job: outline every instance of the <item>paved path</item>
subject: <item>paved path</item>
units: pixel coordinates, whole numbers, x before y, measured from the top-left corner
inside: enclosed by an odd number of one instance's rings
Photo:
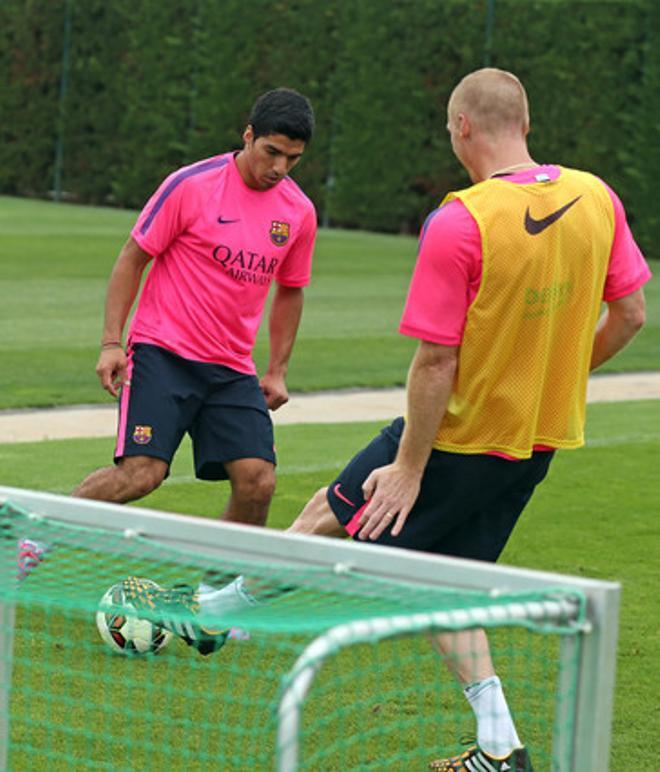
[[[294,394],[289,402],[272,415],[276,425],[303,423],[331,423],[386,420],[404,412],[405,401],[403,389],[360,390]],[[114,404],[100,406],[82,406],[37,410],[0,411],[0,443],[33,442],[49,439],[114,436],[116,429],[116,408]],[[589,383],[588,402],[623,401],[641,399],[660,399],[660,372],[592,376]]]

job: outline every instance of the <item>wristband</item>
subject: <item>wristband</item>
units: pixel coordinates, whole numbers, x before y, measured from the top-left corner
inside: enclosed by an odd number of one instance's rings
[[[122,348],[122,345],[120,341],[106,341],[101,343],[101,350],[103,350],[115,348]]]

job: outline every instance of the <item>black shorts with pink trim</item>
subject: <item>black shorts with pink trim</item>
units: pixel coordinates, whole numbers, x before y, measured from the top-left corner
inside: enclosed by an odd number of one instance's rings
[[[127,456],[148,456],[162,459],[169,465],[186,432],[191,435],[196,476],[200,479],[211,480],[227,479],[226,462],[246,458],[260,458],[275,464],[273,426],[265,400],[256,376],[241,373],[221,365],[188,360],[160,347],[138,342],[129,348],[128,386],[123,386],[120,398],[119,424],[115,461]]]
[[[465,455],[433,450],[424,473],[419,496],[400,534],[394,538],[388,528],[373,543],[492,562],[497,560],[535,488],[545,477],[554,452],[536,451],[530,459],[515,461],[488,454]],[[327,497],[330,507],[339,521],[353,538],[357,538],[360,514],[366,503],[362,493],[362,484],[374,469],[392,463],[395,459],[404,425],[403,418],[398,418],[354,457],[328,488]]]

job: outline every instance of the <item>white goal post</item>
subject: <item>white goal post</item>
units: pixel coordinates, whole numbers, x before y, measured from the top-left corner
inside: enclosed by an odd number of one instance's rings
[[[11,502],[29,512],[31,517],[102,529],[123,535],[128,543],[137,534],[164,545],[176,546],[203,555],[294,566],[332,569],[338,572],[355,571],[378,578],[423,585],[486,591],[495,597],[500,593],[557,589],[578,590],[586,599],[586,620],[581,620],[578,634],[561,637],[560,658],[569,662],[578,657],[578,679],[575,703],[570,709],[576,724],[570,737],[555,736],[553,742],[556,758],[566,759],[566,772],[586,770],[608,771],[616,659],[620,586],[614,583],[419,553],[401,549],[294,534],[145,509],[122,506],[0,486],[0,503]],[[279,708],[278,750],[277,769],[281,772],[293,772],[297,767],[296,731],[302,701],[325,657],[345,645],[394,636],[404,631],[418,632],[456,624],[460,620],[448,618],[459,611],[397,616],[338,625],[310,643],[290,672]],[[12,641],[14,606],[8,583],[15,583],[15,565],[5,565],[0,568],[0,624],[6,633],[0,636],[0,768],[7,768]],[[507,619],[520,613],[526,619],[574,618],[568,600],[558,600],[553,608],[552,602],[520,604],[518,609],[506,606]],[[492,621],[503,609],[497,605],[470,611],[472,620]]]

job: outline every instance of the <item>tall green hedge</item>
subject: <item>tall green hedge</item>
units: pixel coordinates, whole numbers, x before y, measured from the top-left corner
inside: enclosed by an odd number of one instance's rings
[[[36,196],[53,195],[57,150],[62,156],[61,178],[64,194],[70,200],[140,207],[166,173],[186,163],[239,146],[251,103],[263,91],[282,84],[298,88],[312,98],[317,114],[317,134],[295,176],[316,203],[322,223],[396,232],[413,232],[446,191],[468,182],[452,155],[446,132],[445,102],[458,78],[486,62],[518,72],[529,90],[533,129],[530,140],[534,158],[587,168],[608,180],[625,201],[636,236],[650,257],[660,257],[660,213],[654,201],[655,181],[660,168],[660,4],[653,0],[335,0],[79,0],[4,0],[0,5],[0,192]],[[487,40],[488,9],[494,10],[494,23]],[[63,68],[68,61],[67,90],[61,91]],[[70,22],[70,44],[65,41],[66,19]]]
[[[64,2],[5,2],[0,4],[0,163],[0,190],[27,195],[45,195],[52,186],[55,145],[57,136],[61,62],[62,58],[64,18]]]

